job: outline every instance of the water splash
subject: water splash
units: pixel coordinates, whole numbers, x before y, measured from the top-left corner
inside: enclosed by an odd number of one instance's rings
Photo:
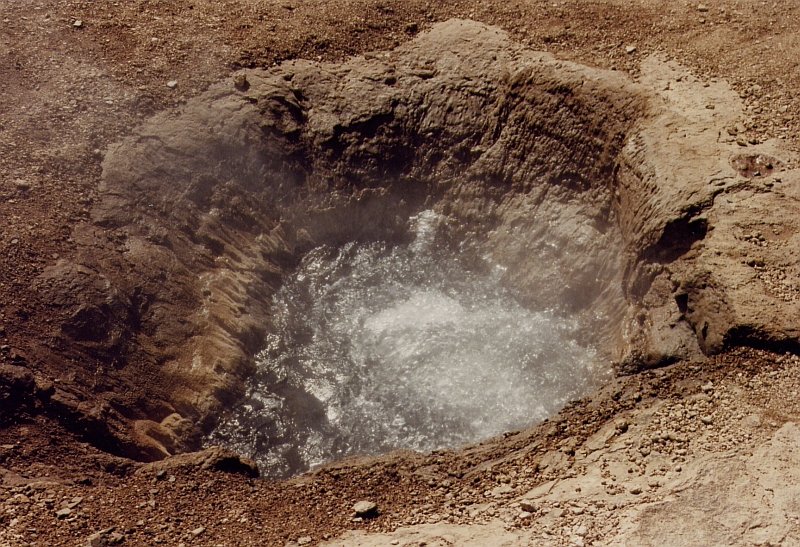
[[[415,239],[407,245],[349,244],[339,249],[321,247],[307,254],[296,272],[273,297],[274,327],[257,359],[258,370],[241,405],[228,414],[210,438],[257,459],[267,476],[283,477],[346,455],[383,453],[399,447],[424,451],[466,444],[541,421],[587,390],[596,374],[594,351],[576,343],[576,324],[547,310],[533,311],[521,307],[499,283],[499,273],[477,273],[465,267],[458,255],[435,244],[440,217],[429,210],[410,220]]]

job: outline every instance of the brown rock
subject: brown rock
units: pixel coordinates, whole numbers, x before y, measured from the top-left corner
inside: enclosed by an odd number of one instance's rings
[[[201,451],[182,454],[168,457],[163,460],[145,465],[140,468],[138,473],[145,473],[153,475],[161,471],[170,471],[178,469],[197,468],[205,470],[213,470],[244,475],[250,477],[259,477],[259,471],[256,463],[229,450],[217,446],[213,446]]]

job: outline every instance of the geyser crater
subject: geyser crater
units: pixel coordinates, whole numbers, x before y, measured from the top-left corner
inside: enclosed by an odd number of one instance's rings
[[[502,266],[476,258],[465,241],[455,249],[440,238],[444,218],[429,209],[409,218],[411,240],[392,244],[386,242],[348,243],[338,249],[325,246],[310,250],[273,296],[270,308],[271,326],[243,401],[225,414],[208,442],[226,445],[256,460],[265,474],[280,478],[331,460],[352,455],[374,455],[398,449],[425,451],[459,446],[538,423],[606,377],[610,369],[599,365],[595,350],[581,345],[578,323],[556,309],[528,310],[502,284]]]
[[[518,406],[547,374],[532,372],[530,392],[516,384],[486,425],[468,410],[455,416],[460,427],[440,433],[449,422],[432,413],[475,401],[442,396],[435,382],[479,378],[488,386],[513,380],[493,374],[496,369],[525,378],[525,351],[548,353],[562,339],[560,352],[585,362],[588,347],[598,363],[614,362],[616,371],[634,372],[742,344],[797,348],[799,303],[795,286],[767,284],[766,263],[786,280],[797,279],[796,185],[782,150],[765,145],[742,151],[725,129],[742,120],[741,101],[725,82],[700,82],[681,68],[653,57],[643,60],[637,83],[621,73],[592,69],[523,48],[497,28],[453,19],[390,51],[369,54],[338,64],[291,61],[268,70],[248,70],[214,86],[176,110],[157,115],[105,154],[100,197],[92,209],[92,223],[79,225],[73,234],[77,254],[48,267],[34,284],[63,316],[51,343],[115,368],[116,389],[99,395],[90,387],[60,397],[68,425],[86,431],[111,451],[144,460],[197,449],[226,413],[247,398],[252,379],[272,373],[277,384],[333,403],[330,412],[310,400],[311,427],[269,421],[276,434],[269,446],[291,445],[292,435],[307,439],[277,453],[279,475],[337,454],[389,449],[405,423],[428,424],[407,435],[408,446],[427,447],[470,439],[522,423]],[[333,367],[314,372],[321,379],[314,390],[288,365],[318,352],[304,314],[324,315],[328,305],[340,318],[324,337],[331,352],[356,368],[379,360],[399,369],[372,367],[372,374],[408,378],[393,390],[365,374],[337,383]],[[393,261],[422,264],[418,271],[430,271],[434,286],[414,285],[415,268],[405,277],[387,276],[350,302],[346,270],[367,277]],[[371,424],[344,402],[358,399],[362,416],[379,417],[387,435],[347,435],[325,425],[349,419],[353,429]],[[427,237],[416,238],[410,218],[425,219],[427,210],[440,214],[429,264],[424,260]],[[476,366],[480,351],[493,344],[515,357],[516,368]],[[781,240],[752,249],[742,244],[765,217]],[[414,379],[409,361],[438,350],[425,381]],[[464,328],[454,350],[443,349],[453,318]],[[380,389],[395,397],[393,406],[366,410]],[[491,330],[505,328],[511,339],[475,344]],[[283,330],[293,334],[277,343],[288,351],[270,352],[265,343]],[[275,307],[302,301],[294,320]],[[533,346],[521,344],[527,328],[537,332]],[[531,423],[541,417],[532,402],[525,412]],[[757,186],[779,171],[784,182]],[[544,407],[571,394],[564,386]],[[325,271],[337,274],[333,284],[320,281]],[[426,404],[401,404],[410,393]]]

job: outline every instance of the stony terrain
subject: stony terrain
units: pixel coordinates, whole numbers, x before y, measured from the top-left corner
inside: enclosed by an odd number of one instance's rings
[[[750,332],[738,332],[733,341],[762,350],[726,346],[724,333],[702,332],[703,349],[723,352],[709,359],[691,351],[676,364],[616,380],[593,398],[578,402],[542,426],[457,453],[400,454],[374,460],[346,462],[282,484],[247,477],[253,471],[231,454],[203,454],[144,465],[120,454],[151,460],[155,454],[134,439],[130,445],[99,442],[139,418],[165,415],[172,385],[142,374],[154,365],[146,360],[119,363],[102,343],[92,347],[91,331],[81,350],[63,344],[58,328],[74,315],[36,281],[46,269],[69,262],[81,249],[74,235],[103,230],[91,216],[101,199],[101,162],[107,149],[156,112],[183,103],[240,67],[267,67],[284,58],[339,60],[348,55],[394,47],[439,21],[458,15],[501,26],[520,42],[563,58],[642,77],[642,63],[653,53],[680,62],[682,75],[672,85],[729,83],[743,101],[744,114],[718,136],[724,144],[745,149],[777,136],[787,140],[778,147],[787,159],[800,125],[798,11],[797,3],[720,2],[669,5],[643,0],[636,2],[441,2],[432,8],[421,2],[186,2],[172,3],[12,2],[0,8],[2,24],[0,174],[0,368],[2,511],[0,515],[0,542],[11,545],[312,544],[327,540],[343,545],[554,544],[797,544],[797,364],[796,321],[784,315]],[[776,174],[762,185],[730,185],[711,218],[710,246],[726,253],[696,253],[711,272],[729,257],[745,263],[743,277],[721,281],[741,289],[753,273],[783,309],[797,309],[797,235],[776,221],[775,195],[797,208],[797,180]],[[734,308],[752,314],[762,304],[744,292],[733,293]],[[365,499],[377,502],[379,515],[354,519],[353,504]],[[752,225],[737,224],[733,210],[746,205]],[[709,314],[706,302],[687,302],[689,317],[694,309]],[[736,166],[743,178],[752,178],[754,165]],[[778,336],[766,335],[764,326],[784,325]]]

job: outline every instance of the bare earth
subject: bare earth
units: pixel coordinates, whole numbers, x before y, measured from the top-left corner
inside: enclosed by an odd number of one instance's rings
[[[230,456],[175,458],[145,465],[120,456],[120,448],[90,444],[104,416],[89,421],[69,403],[41,408],[2,390],[30,380],[7,377],[0,386],[0,545],[273,545],[330,543],[336,545],[791,545],[800,543],[800,438],[798,355],[752,348],[728,348],[721,354],[620,378],[591,398],[577,402],[543,425],[458,452],[398,454],[371,460],[345,462],[281,484],[247,477],[248,468]],[[88,357],[61,346],[51,332],[64,318],[31,284],[45,268],[76,253],[73,229],[87,224],[98,193],[104,151],[153,114],[184,102],[239,67],[268,67],[284,59],[341,60],[351,55],[394,47],[440,21],[459,16],[499,26],[522,43],[565,59],[639,76],[641,62],[655,52],[701,80],[727,82],[742,98],[746,114],[736,138],[745,146],[780,137],[786,149],[797,149],[800,109],[800,2],[585,2],[423,2],[357,1],[33,2],[5,2],[0,8],[0,166],[0,366],[29,369],[41,392],[88,393],[131,420],[154,411],[149,405],[170,387],[142,375],[147,363],[113,363],[102,353]],[[354,521],[353,504],[363,498],[378,503],[378,517]],[[798,298],[798,279],[774,278],[763,272],[790,299]]]

